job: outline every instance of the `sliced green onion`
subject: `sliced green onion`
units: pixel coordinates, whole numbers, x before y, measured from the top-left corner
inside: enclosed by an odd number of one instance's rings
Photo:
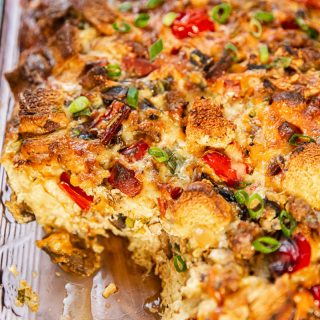
[[[160,54],[163,49],[163,43],[162,39],[159,39],[150,46],[149,51],[149,56],[151,61],[154,61],[156,57]]]
[[[254,18],[260,21],[261,22],[272,22],[274,20],[274,16],[272,12],[262,11],[257,11],[254,16]]]
[[[238,51],[237,47],[232,43],[230,42],[225,45],[224,50],[231,51],[234,53],[232,57],[233,61],[237,61],[239,60],[238,55]]]
[[[113,29],[121,33],[127,33],[131,31],[131,26],[127,23],[123,21],[118,24],[119,23],[113,23],[112,25]]]
[[[253,242],[253,246],[255,249],[255,250],[266,254],[271,253],[276,251],[280,248],[281,244],[279,241],[271,237],[266,236],[258,238],[254,241]]]
[[[314,28],[310,27],[309,27],[307,32],[306,32],[310,38],[314,39],[318,39],[319,35],[319,31]]]
[[[150,17],[150,15],[146,13],[142,13],[138,15],[134,22],[135,26],[141,28],[142,28],[146,27],[149,21]]]
[[[300,17],[298,17],[297,19],[296,17],[296,22],[302,31],[306,32],[308,29],[309,28],[304,19]]]
[[[134,226],[134,220],[128,217],[126,217],[125,223],[127,228],[133,228]]]
[[[290,66],[292,59],[289,57],[280,57],[276,59],[275,59],[270,66],[271,67],[277,67],[288,68]]]
[[[226,23],[231,13],[232,9],[231,5],[227,3],[222,3],[218,5],[217,5],[212,9],[211,14],[212,19],[220,24],[222,24]]]
[[[87,108],[83,110],[75,113],[72,115],[75,117],[85,116],[89,116],[91,115],[91,111],[90,108]]]
[[[153,9],[159,6],[163,1],[164,0],[148,0],[147,4],[146,5],[147,8],[149,9]]]
[[[290,137],[289,142],[290,144],[294,146],[298,146],[303,143],[308,143],[313,142],[315,143],[316,141],[312,138],[306,135],[300,134],[294,134]],[[300,140],[302,140],[301,142],[297,142]]]
[[[160,148],[156,147],[151,147],[148,149],[148,153],[155,158],[155,160],[161,163],[163,162],[167,162],[169,160],[169,156],[167,152],[164,150]]]
[[[260,38],[262,34],[262,30],[263,31],[261,23],[257,20],[257,19],[253,18],[250,20],[249,27],[250,32],[254,37],[259,38]]]
[[[82,111],[90,106],[90,102],[87,97],[83,96],[80,96],[74,100],[68,107],[68,111],[73,114],[78,113],[78,112]]]
[[[174,266],[177,272],[185,272],[187,270],[187,266],[186,263],[180,255],[175,255],[173,259]]]
[[[311,27],[307,24],[303,18],[299,17],[297,19],[296,17],[296,22],[302,31],[303,31],[308,34],[309,37],[313,39],[317,39],[319,35],[319,32],[315,29]]]
[[[280,213],[279,220],[280,220],[280,224],[283,234],[287,237],[291,237],[292,233],[293,233],[297,226],[297,223],[293,217],[290,213],[284,210]],[[287,226],[288,225],[290,226]]]
[[[121,72],[121,68],[119,64],[108,64],[105,68],[107,72],[108,77],[114,79],[112,78],[116,78],[120,76],[121,76],[122,70]]]
[[[264,201],[262,198],[259,194],[254,194],[250,196],[247,202],[247,206],[249,213],[250,217],[253,219],[258,219],[262,213],[264,209]],[[258,203],[258,204],[256,203],[257,201]]]
[[[238,203],[242,205],[244,205],[248,202],[249,198],[249,196],[247,192],[243,190],[239,190],[235,193],[235,197]]]
[[[118,8],[121,12],[128,12],[132,10],[132,4],[129,2],[125,2],[121,4]]]
[[[170,12],[168,13],[163,17],[162,22],[165,26],[169,26],[168,27],[172,25],[172,24],[176,18],[177,17],[177,13],[173,12]]]
[[[134,87],[130,87],[128,90],[127,95],[127,102],[130,107],[136,108],[136,107],[138,103],[138,99],[139,93],[138,89]]]
[[[177,159],[172,152],[173,151],[167,150],[166,149],[167,155],[168,153],[169,158],[166,163],[166,164],[169,169],[172,175],[173,173],[174,175],[177,165]]]
[[[268,46],[265,44],[261,44],[259,48],[259,53],[260,61],[263,65],[264,64],[268,63],[269,59],[269,55]]]

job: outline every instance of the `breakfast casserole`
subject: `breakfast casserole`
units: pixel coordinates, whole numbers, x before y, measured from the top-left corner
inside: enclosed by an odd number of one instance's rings
[[[134,261],[160,277],[162,284],[160,315],[163,320],[299,320],[320,318],[320,24],[320,0],[174,0],[113,1],[101,0],[24,0],[20,37],[20,58],[18,67],[6,76],[16,100],[16,106],[8,126],[5,147],[1,162],[7,172],[12,193],[8,207],[19,224],[35,220],[44,228],[46,236],[37,243],[64,271],[90,277],[101,266],[102,240],[111,233],[128,239]]]

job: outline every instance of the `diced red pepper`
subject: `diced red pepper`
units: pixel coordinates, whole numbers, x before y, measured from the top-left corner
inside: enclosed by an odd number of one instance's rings
[[[275,273],[280,275],[287,272],[292,273],[302,269],[306,267],[310,264],[311,256],[311,248],[310,244],[306,238],[302,234],[298,234],[292,239],[286,239],[282,241],[279,249],[275,255],[276,259],[270,266],[270,269]]]
[[[213,22],[210,19],[208,14],[206,10],[200,9],[190,9],[183,12],[179,13],[177,17],[174,21],[171,27],[173,33],[176,38],[181,39],[188,37],[193,37],[204,31],[213,31],[215,30]]]
[[[116,162],[112,169],[111,170],[111,174],[108,180],[112,187],[118,189],[122,192],[131,197],[133,197],[140,193],[142,189],[142,183],[136,178],[135,173],[133,170],[127,168],[119,162]]]
[[[317,285],[313,286],[310,290],[318,307],[320,307],[320,285]]]
[[[61,174],[60,179],[59,185],[62,190],[66,192],[69,196],[82,210],[87,211],[89,210],[93,201],[93,196],[88,195],[79,187],[78,187],[71,185],[70,180],[70,175],[65,172]]]
[[[225,155],[221,153],[216,151],[211,151],[213,152],[206,153],[203,157],[202,159],[215,171],[215,174],[225,181],[228,186],[234,186],[241,181],[236,170],[232,167],[232,163],[230,158]]]
[[[125,149],[121,152],[130,162],[138,161],[142,159],[145,155],[149,147],[149,145],[143,140],[141,140],[136,143]]]
[[[306,238],[301,234],[297,234],[294,238],[295,241],[298,247],[299,252],[299,256],[298,257],[297,262],[292,271],[293,272],[297,271],[308,266],[310,264],[311,258],[311,248],[310,244]]]

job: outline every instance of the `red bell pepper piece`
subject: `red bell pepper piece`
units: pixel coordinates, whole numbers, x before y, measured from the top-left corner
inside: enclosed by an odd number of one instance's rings
[[[121,152],[130,162],[138,161],[142,159],[145,155],[149,147],[149,145],[143,140],[141,140],[136,143],[125,149]]]
[[[188,37],[192,37],[197,35],[201,32],[206,31],[214,31],[214,24],[210,19],[206,10],[200,9],[190,9],[183,12],[179,13],[177,17],[174,21],[171,27],[173,33],[176,38],[181,39]]]
[[[68,195],[82,210],[87,211],[89,210],[93,201],[93,196],[88,195],[79,187],[78,187],[71,185],[70,180],[70,175],[65,172],[61,174],[60,178],[59,187],[68,194]]]
[[[275,255],[276,259],[270,266],[270,269],[277,274],[280,275],[287,272],[292,273],[302,269],[306,267],[310,264],[311,256],[311,248],[310,244],[306,238],[302,234],[298,234],[292,239],[286,239],[282,241],[279,249]]]
[[[232,163],[230,158],[223,154],[216,151],[212,151],[204,155],[202,159],[215,171],[215,174],[225,181],[228,186],[235,186],[240,180],[240,179],[236,170],[232,167]]]
[[[318,307],[320,306],[320,285],[317,285],[313,286],[310,290]]]

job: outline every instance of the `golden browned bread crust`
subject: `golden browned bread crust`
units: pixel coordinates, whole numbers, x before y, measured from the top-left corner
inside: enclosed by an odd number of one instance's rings
[[[320,210],[320,190],[319,186],[320,172],[320,146],[311,142],[310,144],[304,145],[294,150],[289,160],[284,174],[283,185],[284,190],[289,193],[305,200],[313,207]]]
[[[188,120],[186,130],[186,138],[190,150],[195,150],[200,147],[202,149],[207,146],[215,148],[226,148],[235,138],[235,125],[226,119],[223,114],[223,109],[221,105],[215,103],[210,99],[200,99],[202,98],[196,100],[189,111]]]

